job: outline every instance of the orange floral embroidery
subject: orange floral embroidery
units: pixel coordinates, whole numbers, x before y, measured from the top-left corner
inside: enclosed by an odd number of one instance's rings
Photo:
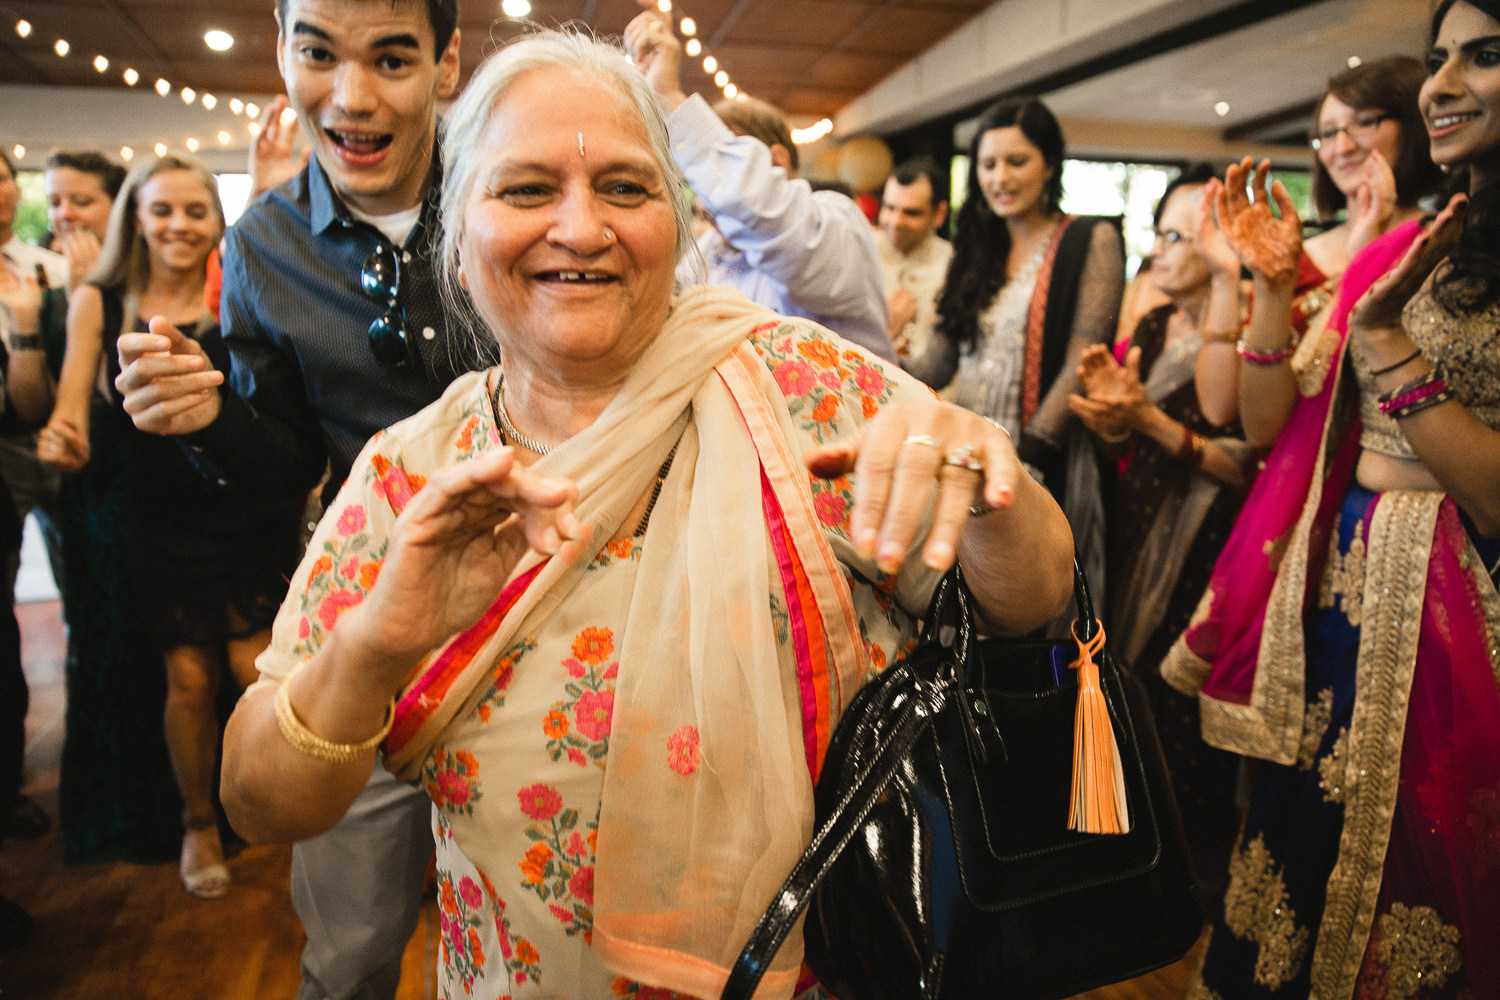
[[[798,342],[797,347],[798,353],[809,360],[825,368],[839,366],[840,354],[837,348],[828,341],[820,339],[811,339]]]
[[[582,630],[574,640],[572,646],[572,652],[575,657],[587,664],[596,665],[602,663],[611,658],[614,650],[613,635],[611,629],[590,627]]]
[[[542,843],[535,843],[528,849],[523,860],[517,863],[524,876],[525,884],[541,886],[544,882],[548,863],[554,855],[551,848]]]

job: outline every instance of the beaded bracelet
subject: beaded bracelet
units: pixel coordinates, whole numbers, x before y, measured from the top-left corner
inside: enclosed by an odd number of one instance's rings
[[[1239,354],[1246,362],[1256,365],[1274,365],[1289,360],[1295,353],[1296,349],[1295,345],[1289,345],[1279,350],[1268,352],[1264,352],[1250,345],[1242,339],[1237,342],[1236,347]]]
[[[1392,419],[1399,420],[1412,416],[1424,410],[1442,403],[1454,398],[1454,393],[1445,386],[1404,405],[1391,410],[1387,413]]]
[[[1432,368],[1390,391],[1379,396],[1377,400],[1377,405],[1381,412],[1389,416],[1434,394],[1447,391],[1448,387],[1440,371],[1436,368]]]
[[[290,702],[290,682],[305,665],[305,661],[293,668],[277,690],[274,702],[275,717],[279,730],[290,745],[302,754],[334,764],[342,764],[354,762],[376,748],[389,732],[394,721],[395,698],[391,698],[381,730],[368,739],[355,743],[337,743],[316,735],[298,718]]]

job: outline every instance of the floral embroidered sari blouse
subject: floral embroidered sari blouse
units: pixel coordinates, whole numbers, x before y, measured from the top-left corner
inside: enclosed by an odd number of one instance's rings
[[[648,535],[611,541],[596,553],[581,581],[536,634],[518,634],[423,763],[420,782],[434,801],[440,913],[440,990],[447,998],[595,998],[673,995],[612,974],[592,952],[594,861],[603,775],[610,766],[610,735],[621,640],[643,547],[671,540]],[[437,467],[416,468],[404,443],[418,440],[455,463],[501,446],[482,374],[462,377],[437,404],[373,440],[313,538],[261,667],[264,678],[276,678],[315,652],[341,612],[361,600],[379,574],[386,525]],[[801,439],[790,442],[794,452],[853,433],[885,404],[931,397],[931,391],[895,368],[801,320],[753,333],[750,341],[776,380]],[[814,511],[850,585],[861,636],[876,671],[908,652],[937,576],[915,558],[896,576],[885,576],[854,552],[847,533],[853,486],[847,477],[827,482],[809,477]],[[699,768],[698,733],[686,725],[669,739],[665,760],[650,763],[688,774]],[[779,658],[785,663],[795,655],[784,593],[767,592]]]

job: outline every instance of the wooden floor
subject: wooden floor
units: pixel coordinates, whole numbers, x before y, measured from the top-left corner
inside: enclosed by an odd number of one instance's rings
[[[65,867],[56,835],[32,842],[7,842],[0,850],[0,893],[25,906],[37,922],[38,932],[29,942],[0,955],[0,997],[4,1000],[292,1000],[297,990],[302,933],[288,902],[289,847],[250,848],[229,863],[236,883],[228,897],[217,901],[198,901],[182,891],[174,864],[143,866],[121,863]],[[17,605],[23,636],[23,657],[31,695],[27,727],[27,793],[56,817],[58,772],[64,728],[63,634],[56,601]],[[434,997],[437,926],[436,904],[428,900],[417,932],[405,951],[399,1000]],[[1185,995],[1194,959],[1190,958],[1151,975],[1086,995],[1089,1000],[1178,1000]]]

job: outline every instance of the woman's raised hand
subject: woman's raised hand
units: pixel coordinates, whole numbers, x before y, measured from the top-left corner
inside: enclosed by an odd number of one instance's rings
[[[812,474],[828,479],[855,472],[854,503],[849,525],[855,548],[889,574],[899,569],[919,531],[935,483],[938,494],[931,528],[921,556],[926,566],[945,571],[956,561],[958,541],[970,519],[969,508],[980,501],[999,510],[1011,505],[1024,473],[1008,434],[995,423],[959,406],[935,400],[931,404],[886,406],[872,419],[858,439],[814,448],[803,457]]]
[[[1195,247],[1214,271],[1238,279],[1241,268],[1241,260],[1227,238],[1215,213],[1215,208],[1223,193],[1223,183],[1214,177],[1204,185],[1203,195],[1197,208],[1194,241]]]
[[[86,466],[90,458],[90,446],[87,434],[72,420],[55,413],[38,433],[37,454],[41,461],[64,472],[76,473]]]
[[[101,251],[100,241],[92,232],[82,229],[76,229],[59,237],[53,248],[63,254],[67,262],[69,274],[68,285],[70,289],[78,287],[93,268]]]
[[[1349,224],[1347,252],[1351,259],[1362,248],[1389,228],[1397,205],[1396,181],[1390,164],[1378,150],[1370,150],[1362,166],[1362,176],[1354,197],[1350,201],[1348,207],[1348,220]]]
[[[445,468],[414,494],[392,526],[380,574],[353,621],[340,622],[340,630],[377,655],[409,670],[423,654],[474,624],[495,599],[527,549],[571,559],[579,556],[590,533],[572,512],[578,491],[570,480],[541,478],[516,461],[513,449],[505,448],[479,458]]]
[[[1268,159],[1255,166],[1251,158],[1247,157],[1240,163],[1228,167],[1223,185],[1215,200],[1215,211],[1225,237],[1243,263],[1257,277],[1275,286],[1290,287],[1295,281],[1302,249],[1301,222],[1289,195],[1279,180],[1267,187],[1270,169]],[[1272,212],[1270,204],[1273,198],[1280,213],[1279,217]]]
[[[1401,314],[1407,302],[1421,287],[1436,266],[1454,250],[1462,229],[1462,216],[1467,208],[1467,196],[1459,194],[1454,196],[1407,250],[1401,259],[1363,294],[1351,310],[1348,322],[1349,332],[1358,337],[1365,338],[1384,330],[1394,331],[1401,329]]]
[[[38,332],[43,301],[43,292],[36,279],[28,275],[16,275],[4,262],[0,262],[0,307],[4,307],[10,314],[11,324],[15,331],[25,333]]]
[[[1069,408],[1095,433],[1104,436],[1113,436],[1140,429],[1146,413],[1152,405],[1139,379],[1140,348],[1134,346],[1127,352],[1125,366],[1120,365],[1106,346],[1092,345],[1081,355],[1077,372],[1086,397],[1074,394],[1069,397]]]

